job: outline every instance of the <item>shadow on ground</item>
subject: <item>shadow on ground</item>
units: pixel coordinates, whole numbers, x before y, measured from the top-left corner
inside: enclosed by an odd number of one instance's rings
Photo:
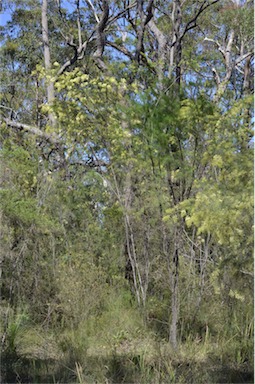
[[[243,384],[254,383],[254,373],[252,368],[244,365],[237,369],[227,366],[216,366],[212,361],[208,361],[201,363],[173,363],[171,373],[166,366],[158,361],[145,365],[141,363],[141,356],[137,356],[117,355],[113,354],[106,357],[88,357],[85,366],[83,365],[81,374],[84,379],[84,383],[92,384],[106,382],[110,384],[124,383],[145,384],[162,384],[166,383],[180,384],[228,383]],[[80,383],[77,376],[77,365],[70,363],[72,362],[60,364],[58,361],[23,358],[16,355],[2,356],[1,363],[1,383],[6,384],[32,384],[36,383],[59,384]]]

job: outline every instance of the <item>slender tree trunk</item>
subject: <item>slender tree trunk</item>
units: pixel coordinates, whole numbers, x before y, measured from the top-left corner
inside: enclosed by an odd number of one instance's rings
[[[131,174],[131,164],[129,164],[126,179],[124,195],[125,203],[125,227],[127,250],[128,256],[132,269],[132,273],[135,292],[137,300],[139,307],[142,303],[143,307],[144,307],[146,303],[146,298],[148,283],[149,266],[149,262],[148,257],[144,266],[145,270],[145,278],[143,279],[140,266],[139,266],[135,240],[135,236],[129,214],[131,207],[132,198],[131,200],[132,193]]]
[[[226,90],[230,80],[234,66],[231,60],[232,47],[234,42],[235,33],[232,29],[229,34],[228,41],[226,47],[223,52],[223,54],[225,62],[226,71],[224,79],[221,82],[220,78],[215,69],[214,68],[214,73],[216,81],[217,86],[218,88],[214,97],[214,100],[216,103],[219,102]]]
[[[177,349],[178,344],[177,339],[177,329],[179,314],[179,258],[179,250],[178,248],[177,239],[175,239],[174,250],[172,256],[172,260],[170,260],[171,265],[170,266],[171,291],[171,318],[170,325],[169,340],[173,348]],[[174,237],[178,236],[177,232]]]
[[[159,30],[153,19],[149,22],[148,26],[151,31],[155,36],[157,40],[158,46],[158,64],[156,68],[159,86],[159,88],[162,92],[163,89],[164,71],[166,61],[167,43],[168,41],[164,33]]]
[[[51,69],[51,61],[49,43],[48,22],[47,10],[48,6],[48,0],[42,0],[42,7],[41,11],[42,19],[42,37],[44,53],[44,60],[46,72],[47,71]],[[54,86],[53,82],[49,81],[47,84],[47,100],[50,106],[53,102],[55,97]],[[51,124],[55,126],[55,119],[53,114],[49,112],[49,119]]]
[[[173,3],[172,19],[173,29],[173,33],[172,42],[170,50],[170,54],[169,67],[168,76],[171,77],[175,65],[175,77],[178,88],[179,89],[180,88],[181,76],[181,62],[182,56],[181,35],[181,31],[180,31],[182,19],[181,3],[180,0],[175,0]]]
[[[176,227],[173,236],[173,247],[172,244],[170,234],[167,230],[165,224],[162,219],[163,215],[162,207],[160,203],[160,212],[162,227],[162,237],[163,253],[165,258],[166,258],[168,270],[170,286],[171,298],[171,311],[169,319],[169,342],[173,348],[173,349],[177,349],[178,345],[177,336],[177,330],[179,315],[179,254],[178,241],[177,237],[178,235],[178,231]]]
[[[176,83],[178,88],[178,92],[180,91],[181,79],[181,66],[182,52],[182,48],[180,39],[178,39],[176,43]]]
[[[245,61],[244,69],[244,73],[243,88],[242,90],[244,95],[245,95],[249,94],[250,88],[250,82],[252,77],[250,73],[251,61],[251,56],[249,56]]]

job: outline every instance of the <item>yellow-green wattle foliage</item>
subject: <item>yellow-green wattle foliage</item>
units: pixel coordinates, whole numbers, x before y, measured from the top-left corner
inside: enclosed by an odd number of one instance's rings
[[[111,148],[111,152],[120,152],[124,140],[130,137],[129,131],[123,129],[121,122],[123,119],[123,114],[120,107],[123,98],[123,94],[127,89],[127,81],[124,79],[117,80],[113,77],[102,77],[93,78],[76,68],[76,69],[70,72],[66,72],[58,77],[54,73],[54,68],[52,71],[51,80],[53,80],[56,93],[56,97],[53,106],[46,105],[42,107],[43,112],[53,112],[56,117],[57,125],[54,130],[64,137],[67,143],[80,143],[83,145],[88,142],[92,143],[100,148],[105,147]],[[129,91],[136,92],[136,85],[133,85]],[[47,127],[48,132],[54,128]]]
[[[202,116],[199,108],[196,113],[196,107],[192,100],[185,100],[180,109],[180,119],[190,126],[190,130],[200,123],[204,122],[203,126],[207,137],[202,148],[201,163],[204,167],[204,172],[201,178],[195,180],[190,198],[180,202],[177,206],[167,209],[164,221],[169,222],[177,222],[179,217],[184,217],[187,227],[194,226],[197,230],[197,234],[211,234],[218,244],[229,246],[237,250],[244,242],[248,248],[252,245],[252,238],[253,184],[253,152],[248,144],[251,136],[251,128],[247,119],[247,108],[251,105],[252,98],[248,97],[243,100],[234,103],[230,109],[221,115],[217,112],[208,116]],[[172,172],[172,180],[178,179],[181,170]]]

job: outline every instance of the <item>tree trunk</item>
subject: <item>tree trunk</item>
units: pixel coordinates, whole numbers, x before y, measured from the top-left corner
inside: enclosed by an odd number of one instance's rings
[[[51,69],[51,63],[50,52],[49,43],[48,22],[47,12],[48,4],[48,0],[42,0],[42,7],[41,11],[42,19],[42,36],[44,55],[44,60],[46,72],[47,71]],[[55,97],[54,89],[54,85],[52,81],[47,82],[47,100],[49,105],[52,105],[53,102]],[[55,126],[55,119],[53,114],[49,112],[49,119],[51,124]]]
[[[177,247],[175,243],[175,247],[172,258],[170,261],[172,265],[170,266],[171,290],[171,320],[170,325],[169,340],[171,344],[174,349],[177,349],[178,342],[177,341],[177,329],[179,313],[179,302],[178,293],[179,287],[178,285],[179,281],[178,277],[179,273],[179,252]]]
[[[219,77],[215,69],[214,72],[216,73],[215,77],[218,88],[214,97],[214,102],[218,103],[225,92],[229,83],[232,73],[234,66],[231,60],[232,48],[234,40],[235,34],[234,30],[231,30],[229,34],[228,41],[226,46],[224,50],[221,49],[224,57],[226,71],[224,79],[221,82]]]
[[[173,3],[172,19],[173,29],[173,33],[172,42],[170,50],[170,56],[168,76],[171,77],[175,65],[175,77],[178,88],[179,89],[180,88],[181,76],[181,60],[182,56],[181,37],[181,31],[180,31],[182,19],[181,4],[180,0],[175,0]]]
[[[250,70],[251,64],[251,56],[250,56],[245,60],[244,69],[244,73],[243,88],[242,90],[244,95],[245,95],[249,94],[250,90],[250,85],[251,79],[252,77],[250,72],[252,71]]]

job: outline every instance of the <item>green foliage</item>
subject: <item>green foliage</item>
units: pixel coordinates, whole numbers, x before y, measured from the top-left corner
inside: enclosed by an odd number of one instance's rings
[[[175,2],[157,2],[157,12],[152,12],[152,23],[147,23],[142,38],[141,9],[134,2],[125,13],[122,8],[124,2],[109,2],[110,18],[101,37],[106,43],[100,58],[95,57],[99,40],[97,19],[103,12],[97,1],[93,7],[85,2],[60,2],[48,1],[48,15],[51,61],[51,69],[46,71],[44,66],[40,22],[41,4],[36,0],[15,0],[11,13],[11,20],[1,30],[1,52],[3,56],[1,102],[1,248],[0,252],[1,296],[1,335],[4,367],[2,380],[23,382],[136,383],[209,383],[237,381],[243,382],[250,377],[253,369],[253,246],[252,219],[253,203],[252,98],[250,50],[252,13],[248,1],[238,7],[227,2],[216,3],[200,14],[195,25],[189,23],[199,10],[199,4],[190,0],[181,3],[182,51],[177,53],[175,15]],[[229,54],[231,63],[245,55],[232,69],[231,76],[226,80],[226,55],[221,52],[228,44],[232,31],[235,35]],[[175,351],[169,343],[175,313],[177,346]],[[54,100],[48,104],[46,88],[51,82],[54,86]],[[165,37],[172,43],[162,48],[157,36]],[[180,86],[175,79],[177,63],[181,73]],[[136,53],[140,41],[142,45],[139,64]],[[86,39],[86,51],[78,53]],[[49,124],[49,117],[54,114],[55,124]],[[119,46],[118,54],[112,52],[114,44]],[[168,63],[172,53],[174,63]],[[220,86],[226,84],[220,95]]]

